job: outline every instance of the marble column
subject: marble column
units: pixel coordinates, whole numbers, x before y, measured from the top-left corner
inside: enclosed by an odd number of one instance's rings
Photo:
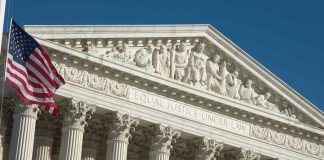
[[[39,115],[39,119],[36,124],[36,128],[35,139],[34,147],[33,160],[51,160],[52,147],[53,141],[53,117],[51,117],[51,115],[44,113],[43,113]]]
[[[32,160],[33,147],[34,143],[35,128],[37,117],[37,115],[39,111],[39,109],[37,105],[31,105],[19,102],[18,104],[15,104],[15,108],[14,115],[13,114],[14,121],[11,139],[9,155],[9,160]]]
[[[5,140],[5,135],[7,127],[3,124],[1,124],[0,133],[0,160],[2,160],[4,158],[4,154]]]
[[[208,139],[204,137],[201,137],[193,139],[191,141],[187,143],[187,147],[194,155],[194,160],[216,160],[220,153],[223,148],[223,144],[216,141],[217,140],[212,139]]]
[[[261,154],[253,151],[253,150],[246,149],[242,148],[239,148],[235,149],[224,151],[224,159],[227,160],[260,160],[261,158]]]
[[[150,142],[151,146],[150,144],[149,160],[169,160],[170,156],[170,151],[172,148],[172,144],[176,142],[176,141],[180,136],[180,132],[174,130],[170,127],[166,127],[159,124],[155,125],[151,125],[143,134],[147,137]]]
[[[82,156],[82,160],[96,160],[97,151],[99,143],[100,143],[100,139],[102,135],[102,128],[100,124],[97,122],[91,121],[88,123],[88,127],[85,130],[83,142]]]
[[[88,105],[86,102],[73,99],[69,99],[64,101],[60,103],[62,109],[64,109],[63,114],[64,119],[63,124],[61,141],[60,150],[59,160],[81,160],[82,148],[84,128],[86,126],[87,122],[86,123],[87,118],[91,118],[89,116],[95,112],[95,107],[91,105]]]
[[[107,114],[107,115],[106,119],[102,119],[103,124],[108,124],[107,128],[108,128],[107,150],[106,155],[106,160],[127,160],[127,150],[129,142],[128,143],[130,136],[131,138],[131,133],[129,132],[133,132],[138,124],[138,120],[131,118],[131,116],[127,114],[122,114],[118,112],[114,112]]]

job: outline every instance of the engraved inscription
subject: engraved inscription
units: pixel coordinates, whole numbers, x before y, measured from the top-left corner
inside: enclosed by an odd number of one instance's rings
[[[229,131],[242,134],[248,136],[250,129],[250,124],[245,122],[239,121],[222,115],[215,113],[190,105],[180,102],[161,96],[150,93],[134,88],[130,87],[129,100],[140,104],[160,110],[168,113],[186,118],[206,124]]]

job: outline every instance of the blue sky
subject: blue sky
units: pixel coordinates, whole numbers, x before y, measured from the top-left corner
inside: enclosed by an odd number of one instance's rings
[[[318,107],[324,110],[324,41],[324,0],[274,0],[270,1],[250,0],[222,0],[185,0],[187,1],[167,0],[160,1],[152,0],[95,0],[91,1],[87,0],[13,0],[12,7],[12,15],[20,25],[29,24],[141,24],[211,24],[276,75]]]

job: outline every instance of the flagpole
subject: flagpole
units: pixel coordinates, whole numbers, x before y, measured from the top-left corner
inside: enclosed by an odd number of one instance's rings
[[[1,55],[2,48],[4,48],[4,45],[2,45],[3,33],[6,11],[6,0],[0,0],[1,1],[0,6],[0,34],[0,57]],[[7,64],[7,55],[4,53],[5,56],[4,57],[5,60],[3,72],[4,76],[2,78],[1,94],[1,98],[0,115],[0,130],[2,126],[3,110],[4,99],[5,81],[5,73]],[[9,1],[9,8],[10,12],[8,16],[10,18],[12,10],[10,0]],[[10,36],[8,33],[7,44],[7,50],[9,46],[9,42]],[[10,21],[9,30],[9,34],[11,29],[10,29],[12,18]]]
[[[2,47],[3,31],[4,27],[5,13],[6,4],[6,0],[0,0],[1,1],[0,4],[0,55],[1,53]]]

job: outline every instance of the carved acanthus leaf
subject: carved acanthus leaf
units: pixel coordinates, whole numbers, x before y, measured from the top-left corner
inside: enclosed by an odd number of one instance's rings
[[[180,136],[180,132],[178,131],[176,131],[170,127],[165,127],[160,124],[156,124],[158,125],[152,125],[143,132],[143,133],[148,139],[151,145],[150,146],[150,151],[153,152],[157,151],[164,152],[170,154],[170,150],[172,150],[172,144],[175,143],[176,143],[176,141]]]

